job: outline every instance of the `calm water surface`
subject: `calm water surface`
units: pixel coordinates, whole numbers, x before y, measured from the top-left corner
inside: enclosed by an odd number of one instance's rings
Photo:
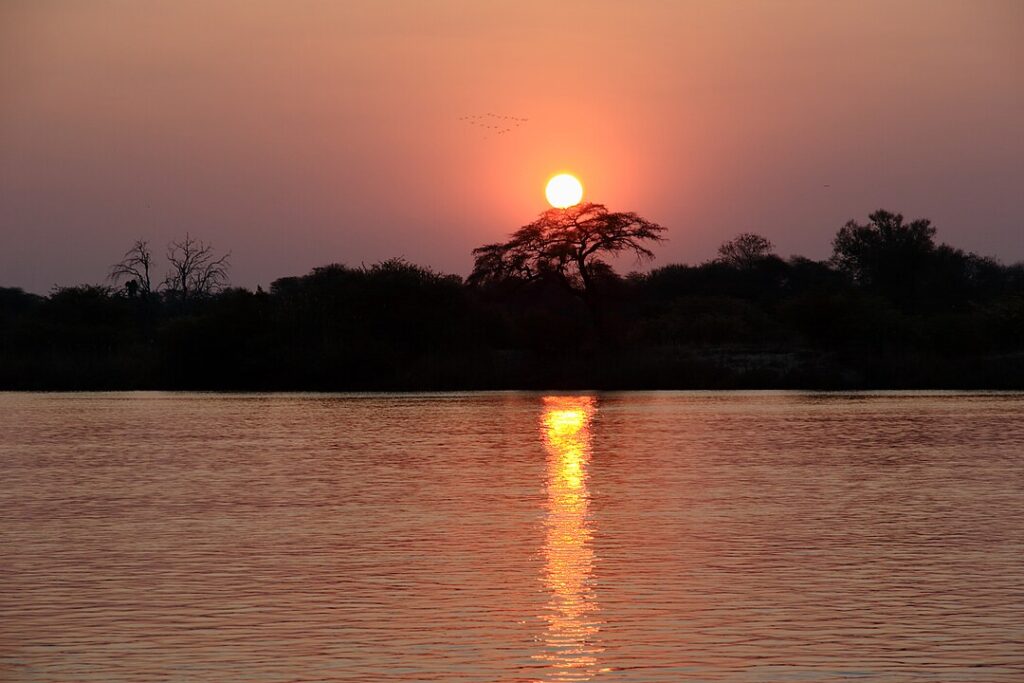
[[[1024,681],[1024,394],[641,393],[556,396],[512,393],[449,395],[206,395],[144,394],[0,394],[0,679],[15,681],[936,681]]]

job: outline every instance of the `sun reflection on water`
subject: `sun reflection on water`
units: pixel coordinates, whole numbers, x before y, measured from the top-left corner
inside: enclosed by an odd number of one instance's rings
[[[590,423],[597,409],[594,397],[545,397],[542,421],[542,437],[548,453],[546,535],[542,553],[544,560],[543,583],[550,597],[543,618],[547,623],[544,653],[536,657],[551,664],[544,677],[549,681],[587,681],[602,670],[598,666],[598,656],[603,650],[597,639],[601,622],[593,583],[594,553],[592,545],[592,524],[588,512],[590,498],[587,481],[587,469],[591,452]]]

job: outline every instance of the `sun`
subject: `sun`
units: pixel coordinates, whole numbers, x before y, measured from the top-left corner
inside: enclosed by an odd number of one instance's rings
[[[548,202],[555,208],[564,209],[580,203],[583,195],[583,186],[577,178],[566,172],[553,177],[548,181],[545,192]]]

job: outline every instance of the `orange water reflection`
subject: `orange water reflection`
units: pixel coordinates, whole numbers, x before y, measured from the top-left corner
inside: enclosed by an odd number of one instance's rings
[[[542,436],[548,454],[546,532],[542,553],[544,560],[543,583],[550,597],[543,618],[547,622],[544,653],[535,658],[551,663],[543,679],[550,681],[587,681],[600,671],[598,657],[603,650],[598,640],[601,623],[593,578],[595,556],[592,544],[592,521],[589,516],[588,465],[591,453],[590,425],[597,408],[594,397],[577,396],[573,397],[545,397],[542,421]]]

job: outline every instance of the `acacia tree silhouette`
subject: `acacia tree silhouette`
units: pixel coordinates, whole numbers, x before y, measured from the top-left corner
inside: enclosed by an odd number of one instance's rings
[[[564,209],[549,209],[533,222],[520,228],[506,242],[487,245],[474,249],[475,264],[468,281],[472,286],[508,280],[530,281],[548,277],[553,278],[573,294],[592,304],[602,277],[615,273],[604,257],[630,251],[640,261],[653,259],[654,254],[645,244],[663,241],[664,227],[630,212],[610,212],[603,204],[583,203]]]
[[[605,258],[621,253],[632,253],[638,262],[653,259],[654,255],[647,244],[663,241],[664,227],[632,212],[611,212],[602,204],[582,203],[565,209],[551,209],[541,214],[538,219],[514,232],[508,241],[483,246],[474,250],[475,261],[474,268],[467,281],[470,286],[507,282],[554,281],[570,294],[583,302],[593,323],[597,342],[605,344],[613,340],[601,293],[618,276]]]

